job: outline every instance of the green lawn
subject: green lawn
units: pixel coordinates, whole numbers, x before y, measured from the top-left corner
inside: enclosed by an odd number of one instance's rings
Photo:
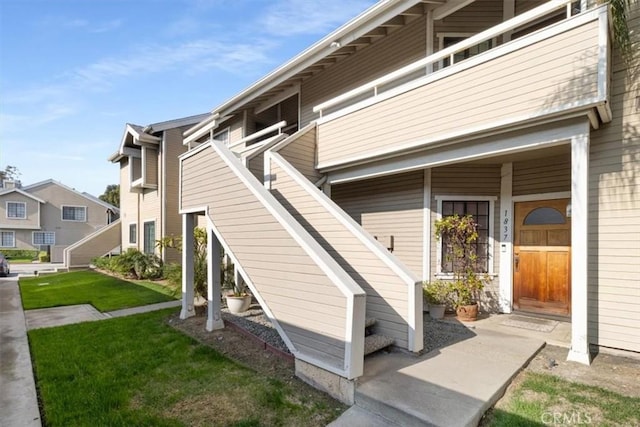
[[[575,383],[548,374],[526,373],[523,381],[517,388],[505,406],[492,410],[483,424],[487,426],[526,426],[559,425],[635,426],[640,425],[640,398],[634,398],[620,395],[602,388]]]
[[[164,320],[170,311],[163,311],[54,328],[32,330],[28,332],[38,389],[41,397],[44,426],[178,426],[187,425],[256,426],[297,425],[324,426],[345,408],[328,398],[320,399],[304,392],[297,382],[285,383],[243,367],[170,327]]]
[[[33,260],[33,258],[7,258],[11,265],[12,264],[31,264]]]
[[[71,272],[20,279],[20,284],[23,306],[25,310],[40,308],[81,304],[91,304],[102,312],[168,301],[175,299],[170,295],[171,290],[158,285],[148,283],[143,286],[92,271],[75,271]]]

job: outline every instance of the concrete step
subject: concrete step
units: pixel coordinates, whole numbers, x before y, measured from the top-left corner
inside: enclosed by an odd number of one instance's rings
[[[376,322],[376,318],[370,317],[365,319],[365,329],[374,326]]]
[[[398,425],[387,419],[372,413],[355,405],[346,411],[338,418],[326,426],[329,427],[379,427],[398,426]]]
[[[388,347],[394,343],[394,339],[390,337],[384,335],[376,334],[365,336],[364,353],[365,356],[387,347]]]

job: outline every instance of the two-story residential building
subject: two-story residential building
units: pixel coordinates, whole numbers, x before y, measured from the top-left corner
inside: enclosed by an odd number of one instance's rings
[[[51,261],[56,263],[63,262],[63,254],[65,249],[115,221],[119,212],[118,208],[88,194],[80,192],[52,179],[51,179],[20,188],[9,184],[0,191],[0,249],[23,249],[46,250],[50,253]]]
[[[545,0],[385,0],[378,3],[212,111],[210,116],[182,134],[189,151],[180,157],[180,208],[185,246],[192,246],[191,230],[199,218],[206,218],[212,259],[222,245],[295,356],[297,372],[323,378],[348,401],[350,380],[362,375],[366,341],[363,337],[366,319],[375,317],[377,333],[391,338],[397,347],[416,352],[422,349],[422,282],[451,276],[446,249],[434,236],[434,221],[449,214],[472,215],[479,225],[479,261],[476,270],[491,277],[482,299],[483,311],[554,316],[572,324],[570,360],[590,364],[591,345],[640,352],[640,199],[640,96],[637,61],[623,59],[613,44],[609,6],[592,1]],[[186,249],[183,255],[183,318],[193,315],[193,264]],[[218,305],[219,285],[215,272],[210,280],[207,329],[222,327]],[[640,12],[634,3],[628,20],[636,52],[640,43]]]
[[[124,252],[131,247],[147,253],[156,253],[162,256],[164,261],[179,261],[179,253],[171,248],[160,253],[156,242],[166,236],[181,236],[181,221],[178,208],[179,168],[178,156],[187,150],[182,143],[182,132],[205,119],[207,114],[188,117],[141,126],[130,124],[126,125],[118,150],[108,160],[119,165],[120,175],[121,247]]]

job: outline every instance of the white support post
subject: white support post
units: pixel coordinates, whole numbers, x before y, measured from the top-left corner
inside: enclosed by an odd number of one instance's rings
[[[503,0],[503,22],[509,20],[515,16],[515,0]],[[508,31],[503,34],[503,43],[510,41],[512,36],[513,31]]]
[[[194,304],[194,237],[195,215],[190,213],[182,215],[182,239],[183,243],[182,256],[182,307],[180,315],[180,319],[185,319],[195,315]]]
[[[221,316],[221,283],[220,254],[221,246],[211,226],[207,224],[207,253],[208,273],[207,277],[208,289],[207,300],[208,298],[206,330],[211,331],[224,328],[224,323]]]
[[[500,220],[500,226],[497,235],[499,246],[499,304],[500,310],[504,313],[511,313],[512,309],[513,291],[513,226],[512,179],[513,168],[512,163],[504,163],[501,169],[501,183],[500,206],[499,216]]]
[[[433,10],[429,9],[426,13],[426,57],[434,53],[434,40],[435,36],[433,14]],[[433,63],[429,62],[426,67],[426,73],[429,74],[433,73]]]
[[[589,124],[586,122],[584,132],[573,137],[571,141],[571,231],[572,252],[571,261],[571,321],[572,325],[571,346],[567,360],[589,365],[591,361],[588,336],[588,247],[589,171]]]
[[[330,184],[327,182],[325,182],[322,186],[322,192],[329,198],[331,198],[331,184]]]
[[[423,272],[422,276],[423,281],[427,281],[431,280],[431,241],[432,237],[431,232],[431,169],[424,169],[423,208]]]

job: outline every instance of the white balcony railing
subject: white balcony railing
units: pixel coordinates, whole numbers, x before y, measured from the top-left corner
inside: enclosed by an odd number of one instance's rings
[[[515,30],[525,27],[551,15],[562,9],[566,9],[566,17],[570,18],[572,14],[572,0],[553,0],[468,38],[458,43],[405,66],[395,71],[333,98],[314,107],[313,111],[319,114],[322,119],[328,109],[334,110],[348,107],[354,103],[363,101],[363,97],[370,96],[364,101],[374,99],[386,90],[396,87],[399,82],[406,83],[407,76],[420,71],[430,74],[425,70],[432,70],[445,59],[449,59],[449,64],[454,65],[455,55],[481,43],[501,37],[505,37]],[[415,79],[423,78],[426,74],[422,74]]]

